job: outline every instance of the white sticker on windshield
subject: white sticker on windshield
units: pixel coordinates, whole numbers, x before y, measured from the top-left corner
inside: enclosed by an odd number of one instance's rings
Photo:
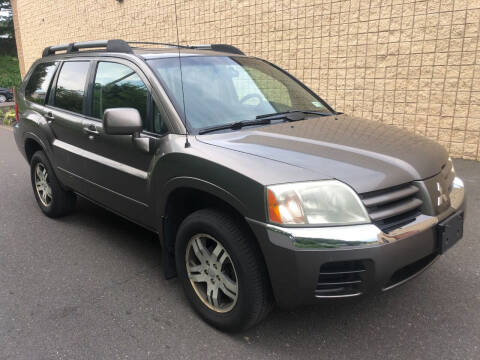
[[[321,108],[319,107],[323,107],[324,106],[320,103],[322,102],[317,101],[313,101],[312,104],[316,107]]]

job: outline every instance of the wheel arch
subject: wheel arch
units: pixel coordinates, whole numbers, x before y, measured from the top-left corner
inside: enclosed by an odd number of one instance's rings
[[[28,134],[25,138],[24,145],[26,159],[27,159],[28,163],[30,163],[34,153],[37,151],[43,151],[46,153],[45,147],[43,143],[39,138],[32,135],[33,134]]]
[[[164,188],[162,200],[159,206],[159,211],[162,220],[159,231],[162,247],[163,267],[167,278],[176,276],[174,253],[175,243],[177,231],[181,223],[187,216],[195,211],[205,208],[214,207],[228,211],[239,223],[242,227],[255,241],[258,245],[258,241],[245,218],[248,209],[242,201],[226,190],[216,185],[201,179],[186,177],[179,177],[169,181]],[[263,253],[259,245],[259,250],[263,257]]]

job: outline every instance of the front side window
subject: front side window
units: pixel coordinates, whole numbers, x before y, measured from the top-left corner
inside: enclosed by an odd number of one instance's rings
[[[147,116],[148,89],[136,72],[129,67],[122,64],[109,62],[100,62],[98,65],[95,81],[93,96],[93,116],[101,119],[105,110],[109,108],[125,107],[134,108],[138,110],[145,124]]]
[[[253,58],[230,56],[184,56],[181,65],[182,73],[181,77],[178,57],[165,58],[148,60],[148,64],[153,68],[178,112],[186,121],[191,129],[196,130],[244,121],[252,120],[261,115],[299,110],[331,113],[325,103],[284,72],[262,60]],[[183,77],[183,90],[181,80]]]
[[[47,92],[51,81],[56,69],[57,63],[55,62],[39,63],[32,73],[25,88],[25,97],[29,100],[36,103],[44,105],[45,101]]]
[[[60,71],[55,92],[54,105],[57,107],[77,113],[83,113],[83,107],[85,91],[85,87],[90,63],[87,61],[72,61],[64,63]]]

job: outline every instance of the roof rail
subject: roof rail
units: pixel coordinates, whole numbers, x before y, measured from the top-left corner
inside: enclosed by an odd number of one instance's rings
[[[151,42],[141,42],[137,41],[133,42],[129,41],[128,44],[141,45],[161,45],[170,47],[188,49],[209,50],[229,53],[241,55],[245,55],[241,50],[231,45],[227,44],[210,44],[188,45],[182,45],[169,43]]]
[[[228,44],[207,44],[203,45],[195,45],[189,46],[189,48],[194,49],[218,51],[219,52],[223,52],[241,55],[246,55],[241,50],[236,47],[233,46]]]
[[[66,51],[66,53],[74,53],[81,49],[102,48],[106,48],[106,52],[115,52],[132,53],[132,50],[128,43],[123,40],[113,39],[115,40],[100,40],[94,41],[78,42],[47,47],[43,50],[42,57],[53,55],[58,51]]]
[[[66,51],[67,54],[77,52],[81,49],[104,48],[109,52],[133,53],[132,48],[129,44],[136,45],[160,45],[177,48],[190,49],[209,50],[229,53],[241,55],[245,55],[241,50],[231,45],[225,44],[186,45],[173,44],[169,43],[149,42],[134,42],[136,41],[129,42],[122,40],[115,39],[113,40],[98,40],[94,41],[78,42],[47,47],[43,50],[42,57],[53,55],[58,51]]]

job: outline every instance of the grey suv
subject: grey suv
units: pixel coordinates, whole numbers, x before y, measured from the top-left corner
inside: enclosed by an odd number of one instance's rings
[[[108,40],[47,47],[27,75],[17,97],[18,121],[14,129],[16,143],[31,167],[31,181],[38,205],[47,216],[58,217],[73,210],[76,196],[82,196],[158,234],[162,247],[162,264],[167,278],[178,276],[194,309],[211,325],[227,331],[243,330],[264,318],[272,306],[290,307],[328,299],[355,297],[367,292],[391,289],[418,275],[462,237],[464,210],[464,186],[443,146],[401,129],[340,114],[293,76],[267,61],[247,56],[230,45],[186,46],[166,46]]]

